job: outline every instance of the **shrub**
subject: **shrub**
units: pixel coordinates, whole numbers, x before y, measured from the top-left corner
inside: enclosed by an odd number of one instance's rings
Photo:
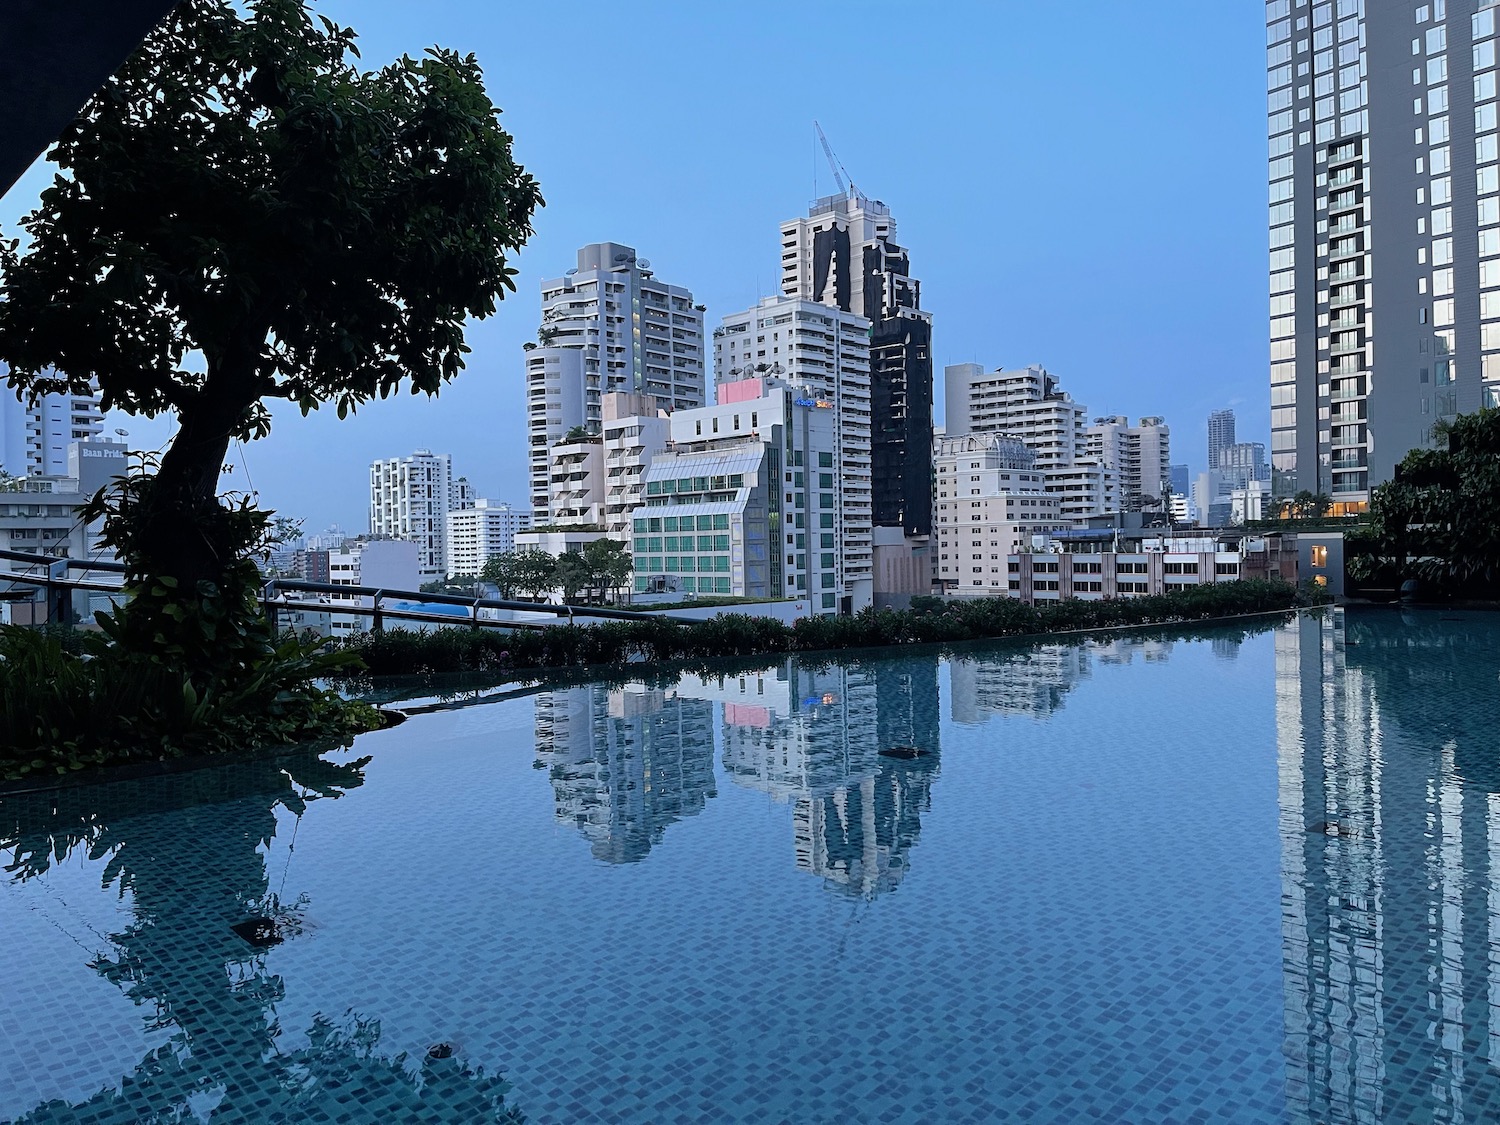
[[[372,676],[480,671],[512,677],[524,671],[650,662],[694,661],[778,653],[832,651],[921,643],[947,643],[1093,629],[1187,622],[1287,609],[1316,602],[1314,598],[1281,581],[1247,580],[1189,587],[1157,596],[1099,601],[1066,600],[1033,606],[1008,597],[946,602],[938,598],[907,611],[868,609],[854,616],[805,617],[788,626],[776,619],[728,613],[702,621],[679,623],[659,616],[587,626],[561,625],[538,630],[446,629],[421,634],[400,629],[360,635],[337,645],[356,654]]]
[[[0,626],[0,776],[8,780],[48,771],[60,774],[90,766],[224,753],[320,739],[340,739],[378,725],[378,714],[366,704],[347,701],[313,683],[320,677],[349,673],[357,663],[349,654],[317,653],[300,641],[285,640],[245,676],[200,687],[180,667],[133,651],[100,635],[72,635]]]

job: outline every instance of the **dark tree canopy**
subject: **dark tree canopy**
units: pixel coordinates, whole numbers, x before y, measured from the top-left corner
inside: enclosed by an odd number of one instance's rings
[[[1368,525],[1350,538],[1351,570],[1356,577],[1371,583],[1419,578],[1438,590],[1493,597],[1500,575],[1500,410],[1486,409],[1434,425],[1434,435],[1445,447],[1411,450],[1398,466],[1395,478],[1373,491]]]
[[[151,416],[172,411],[180,424],[156,471],[94,506],[133,581],[127,637],[183,654],[197,641],[224,648],[222,627],[192,621],[254,617],[254,568],[243,564],[265,539],[266,515],[218,501],[218,478],[230,441],[263,436],[271,423],[267,400],[293,401],[305,412],[329,402],[342,415],[404,386],[433,395],[464,367],[466,319],[490,315],[515,276],[507,258],[526,241],[540,196],[535,181],[515,161],[474,57],[436,48],[370,72],[358,68],[354,33],[308,11],[304,0],[186,0],[87,105],[50,155],[61,171],[24,224],[30,245],[0,244],[0,352],[13,386],[26,392],[81,391],[96,378],[105,407]],[[165,603],[197,598],[191,621]]]
[[[488,316],[514,278],[506,256],[524,243],[539,196],[535,181],[515,163],[474,57],[436,49],[373,71],[359,71],[353,33],[309,14],[299,0],[254,0],[245,19],[225,0],[191,0],[176,11],[91,101],[51,154],[62,171],[23,225],[33,242],[24,257],[7,254],[0,317],[0,350],[19,388],[44,390],[47,367],[68,373],[77,388],[95,374],[108,407],[152,415],[173,409],[186,415],[214,404],[235,438],[266,431],[265,398],[283,398],[309,409],[330,401],[343,413],[408,381],[411,391],[435,392],[463,367],[465,318]]]

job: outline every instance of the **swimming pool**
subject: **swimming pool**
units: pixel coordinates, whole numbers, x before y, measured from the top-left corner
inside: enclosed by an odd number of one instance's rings
[[[1389,611],[1069,644],[976,646],[945,656],[931,649],[535,692],[427,712],[339,752],[0,799],[0,1120],[34,1122],[528,1122],[1481,1121],[1500,1115],[1500,624],[1485,614]]]

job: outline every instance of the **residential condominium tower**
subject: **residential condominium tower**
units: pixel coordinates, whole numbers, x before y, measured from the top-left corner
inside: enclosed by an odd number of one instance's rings
[[[1500,141],[1497,131],[1496,10],[1485,0],[1301,0],[1271,0],[1266,5],[1268,56],[1271,395],[1273,488],[1281,496],[1303,490],[1330,495],[1335,514],[1364,511],[1373,488],[1392,478],[1395,466],[1411,448],[1431,445],[1435,423],[1500,402]]]
[[[1133,427],[1125,416],[1109,416],[1096,419],[1085,431],[1085,459],[1113,468],[1117,476],[1121,509],[1131,511],[1162,507],[1164,496],[1171,491],[1170,430],[1161,417],[1143,417]]]
[[[767,378],[807,390],[806,403],[832,416],[835,438],[834,465],[817,472],[817,497],[832,491],[836,499],[835,511],[817,513],[832,517],[839,556],[838,587],[851,595],[856,609],[873,597],[872,423],[870,322],[862,316],[841,311],[819,302],[787,297],[769,297],[744,312],[725,317],[714,333],[715,373],[722,404],[726,386],[748,378]]]
[[[473,504],[472,491],[465,480],[453,478],[451,456],[418,449],[412,456],[374,461],[371,466],[370,535],[412,541],[418,546],[418,575],[424,582],[447,576],[447,513]]]
[[[1088,458],[1084,419],[1088,410],[1061,390],[1057,379],[1038,364],[1015,370],[987,371],[978,363],[966,363],[945,367],[946,434],[950,437],[998,432],[1020,438],[1036,455],[1036,467],[1047,479],[1047,490],[1059,495],[1061,515],[1075,521],[1119,511],[1118,478],[1114,467]]]
[[[1208,464],[1211,469],[1218,464],[1218,451],[1236,443],[1236,417],[1233,409],[1223,409],[1210,413],[1207,424],[1208,432]]]
[[[496,500],[479,498],[470,507],[447,512],[447,564],[449,575],[477,576],[490,558],[514,552],[516,548],[515,536],[530,527],[531,517],[529,512]]]
[[[897,227],[885,203],[868,199],[852,188],[843,194],[820,198],[806,215],[782,224],[782,292],[785,297],[814,301],[870,321],[871,436],[873,523],[879,527],[901,527],[907,536],[930,536],[932,521],[932,467],[933,375],[931,355],[931,314],[920,308],[920,283],[911,277],[908,252],[894,241]]]
[[[9,368],[0,362],[0,469],[14,477],[31,476],[67,477],[69,448],[73,442],[99,440],[104,430],[99,395],[46,394],[31,402],[2,385]]]
[[[577,426],[598,434],[602,424],[602,395],[617,391],[651,395],[665,411],[696,407],[705,404],[703,317],[689,290],[656,280],[649,263],[628,246],[607,242],[587,245],[577,252],[577,267],[561,277],[542,281],[542,320],[535,345],[525,353],[531,502],[538,524],[549,524],[549,450]]]

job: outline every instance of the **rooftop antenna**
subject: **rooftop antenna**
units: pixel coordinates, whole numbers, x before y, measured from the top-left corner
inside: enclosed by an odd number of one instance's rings
[[[841,194],[852,197],[862,204],[868,202],[867,197],[854,185],[845,168],[837,158],[820,124],[815,119],[814,123],[816,134]]]

